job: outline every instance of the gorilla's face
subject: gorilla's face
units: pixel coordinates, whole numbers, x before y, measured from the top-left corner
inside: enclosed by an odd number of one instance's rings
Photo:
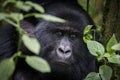
[[[58,7],[54,8],[53,8],[55,5],[50,7],[46,10],[47,13],[52,15],[57,16],[66,20],[67,20],[67,23],[64,23],[52,22],[41,20],[40,21],[36,29],[36,36],[39,41],[40,41],[41,47],[41,51],[40,56],[47,60],[53,69],[61,70],[62,69],[67,69],[72,67],[76,65],[80,67],[86,67],[88,64],[89,60],[93,59],[92,58],[84,42],[83,41],[83,31],[86,26],[90,24],[93,24],[89,17],[85,12],[80,9],[80,11],[76,9],[74,9],[64,6],[64,9],[61,9],[61,6],[56,5]],[[57,10],[60,9],[59,11]]]
[[[40,56],[41,56],[49,62],[51,66],[55,67],[59,69],[60,68],[64,69],[65,67],[65,69],[72,66],[73,65],[78,63],[80,59],[84,56],[84,52],[87,52],[83,50],[87,49],[86,48],[84,43],[83,42],[82,38],[82,34],[81,30],[80,30],[75,27],[70,26],[69,24],[55,23],[44,22],[39,24],[36,30],[36,35],[41,44],[41,51]],[[45,26],[44,26],[41,28],[42,25],[47,25]]]

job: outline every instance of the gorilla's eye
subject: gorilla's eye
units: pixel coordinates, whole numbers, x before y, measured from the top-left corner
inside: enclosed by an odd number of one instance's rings
[[[60,31],[58,31],[57,33],[56,31],[56,35],[61,36],[64,34]]]
[[[78,36],[74,34],[71,34],[70,37],[72,38],[76,38]]]

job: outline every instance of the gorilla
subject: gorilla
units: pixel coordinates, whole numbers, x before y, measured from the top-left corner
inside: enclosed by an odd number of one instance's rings
[[[35,70],[30,67],[25,63],[24,59],[20,58],[18,61],[16,69],[12,77],[12,80],[83,80],[88,73],[92,72],[96,72],[96,58],[92,55],[89,52],[86,45],[83,40],[83,32],[84,28],[88,25],[92,25],[95,26],[92,20],[88,14],[83,10],[81,6],[78,5],[76,0],[50,0],[41,0],[36,3],[40,3],[45,9],[45,13],[48,14],[56,16],[64,19],[68,21],[66,23],[52,22],[41,19],[37,19],[37,25],[33,24],[34,20],[27,21],[23,20],[21,24],[23,28],[30,36],[35,36],[33,37],[37,38],[41,45],[41,50],[39,56],[47,60],[51,68],[51,72],[49,73],[41,73]],[[9,26],[4,27],[0,27],[0,60],[7,58],[11,56],[17,51],[17,47],[18,37],[17,32],[14,28],[14,27],[7,25]],[[26,54],[29,55],[36,55],[31,52],[23,45],[21,47],[21,51]],[[32,1],[36,1],[38,0],[34,0]]]

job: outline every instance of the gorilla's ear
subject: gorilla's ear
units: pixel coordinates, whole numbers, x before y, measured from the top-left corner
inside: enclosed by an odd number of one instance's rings
[[[26,31],[30,37],[35,37],[35,33],[34,35],[35,30],[35,26],[29,22],[24,20],[22,20],[21,23],[21,25],[25,32]]]

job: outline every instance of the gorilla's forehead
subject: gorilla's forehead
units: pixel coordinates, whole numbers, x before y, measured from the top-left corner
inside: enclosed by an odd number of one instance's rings
[[[58,29],[64,31],[77,32],[82,32],[83,31],[83,27],[82,27],[77,24],[78,25],[67,23],[49,23],[51,24],[45,27],[48,27],[50,29]]]

